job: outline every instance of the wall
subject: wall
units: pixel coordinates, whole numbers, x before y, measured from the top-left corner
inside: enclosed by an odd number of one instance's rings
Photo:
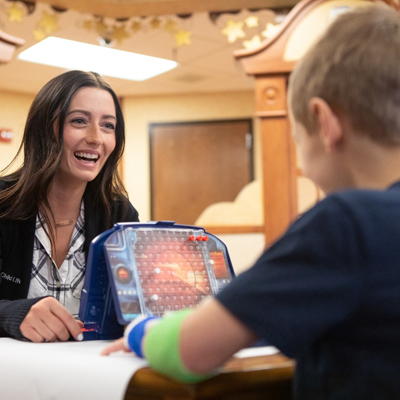
[[[0,128],[12,129],[14,136],[11,143],[6,143],[0,142],[0,171],[9,164],[16,154],[22,139],[25,122],[29,109],[30,105],[33,100],[34,96],[19,94],[8,92],[0,92]]]
[[[254,92],[246,92],[184,95],[137,97],[130,97],[124,98],[123,107],[126,125],[127,139],[124,161],[124,181],[133,204],[138,208],[141,220],[145,221],[150,219],[150,195],[149,124],[152,123],[207,120],[245,118],[251,118],[254,113],[255,107]],[[256,175],[260,169],[257,160]],[[257,122],[253,128],[257,132]],[[256,142],[259,136],[256,134]]]
[[[248,234],[221,234],[215,235],[226,245],[236,275],[240,274],[252,266],[262,253],[265,248],[265,235],[261,233],[250,233]]]
[[[142,222],[150,219],[149,127],[149,123],[245,118],[250,118],[254,115],[255,105],[254,91],[244,92],[162,96],[136,97],[124,98],[123,105],[127,135],[127,141],[124,162],[124,179],[131,201],[138,210]],[[264,235],[243,235],[233,234],[220,236],[228,248],[236,273],[240,273],[252,265],[253,261],[260,255],[264,246]],[[256,119],[253,124],[254,138],[254,149],[260,149],[259,141],[260,139],[258,122]],[[261,168],[261,155],[255,150],[255,177],[259,179]]]
[[[148,127],[149,123],[164,122],[246,118],[251,118],[254,112],[254,92],[249,92],[162,96],[136,97],[124,98],[123,105],[127,136],[124,160],[124,179],[131,201],[139,211],[141,221],[146,221],[150,219],[150,201],[149,136]],[[24,126],[28,111],[34,96],[7,92],[0,92],[0,127],[12,129],[15,135],[13,141],[8,144],[0,143],[0,169],[6,167],[16,153],[22,138]],[[249,267],[262,250],[263,244],[263,235],[224,235],[223,240],[226,244],[231,254],[232,261],[238,273]],[[259,179],[261,168],[260,161],[261,157],[255,151],[255,176]],[[255,142],[255,148],[261,148],[258,144],[259,136],[258,121],[254,121],[253,127]]]
[[[125,98],[123,102],[123,107],[126,125],[127,140],[124,161],[124,180],[131,199],[140,212],[142,220],[150,220],[150,182],[149,159],[149,143],[148,124],[158,122],[190,121],[220,119],[249,118],[254,114],[254,92],[240,92],[236,93],[202,94],[198,95],[184,95]],[[8,92],[0,92],[0,128],[12,129],[15,135],[11,143],[0,143],[0,169],[4,168],[12,160],[18,149],[22,138],[24,126],[28,111],[34,96]],[[260,157],[256,159],[256,178],[261,169],[259,165]],[[254,124],[256,147],[258,138],[257,137],[257,120]]]

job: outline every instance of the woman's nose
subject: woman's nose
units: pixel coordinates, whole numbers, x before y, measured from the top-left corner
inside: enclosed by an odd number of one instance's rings
[[[90,126],[87,132],[86,139],[87,143],[100,144],[104,143],[103,142],[103,140],[100,128],[98,125],[93,124],[93,125]]]

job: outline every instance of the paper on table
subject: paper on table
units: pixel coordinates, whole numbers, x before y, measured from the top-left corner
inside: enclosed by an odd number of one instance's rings
[[[129,380],[137,370],[147,365],[146,361],[136,357],[131,353],[118,352],[110,356],[101,356],[100,352],[111,341],[95,341],[35,344],[28,342],[23,342],[7,338],[0,338],[0,398],[6,400],[19,400],[23,399],[36,400],[92,400],[123,400]]]
[[[272,346],[261,346],[263,347],[259,347],[247,348],[243,349],[234,354],[234,357],[239,358],[243,358],[260,356],[271,355],[279,353],[278,349]]]

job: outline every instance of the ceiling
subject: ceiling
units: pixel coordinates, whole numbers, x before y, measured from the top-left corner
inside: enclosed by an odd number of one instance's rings
[[[176,60],[179,64],[178,68],[146,81],[137,82],[105,77],[119,96],[125,96],[252,90],[254,82],[252,78],[246,76],[239,62],[234,59],[233,52],[244,47],[244,41],[250,41],[254,35],[260,35],[266,28],[267,23],[277,23],[298,0],[43,0],[30,9],[18,2],[19,7],[24,7],[24,14],[21,22],[10,22],[8,12],[13,3],[8,0],[0,0],[0,30],[26,40],[26,44],[18,48],[11,62],[0,65],[0,90],[13,91],[35,94],[49,79],[65,71],[59,68],[44,66],[23,61],[17,59],[17,53],[37,43],[33,33],[39,29],[43,16],[55,16],[57,28],[48,35],[94,44],[100,44],[99,23],[107,32],[101,35],[106,36],[115,30],[128,36],[122,40],[115,40],[114,48],[164,58]],[[230,43],[222,31],[229,21],[243,22],[243,30],[246,36]],[[177,45],[175,34],[179,31],[190,32],[190,44]],[[252,15],[258,19],[259,26],[248,26],[244,21]],[[215,13],[228,10],[232,12]],[[99,15],[105,16],[101,21]]]

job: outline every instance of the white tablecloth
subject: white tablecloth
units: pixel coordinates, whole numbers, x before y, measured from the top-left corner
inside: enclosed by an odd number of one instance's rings
[[[100,352],[110,341],[95,341],[35,344],[28,342],[23,342],[7,338],[0,338],[0,400],[119,400],[123,399],[130,379],[137,370],[147,365],[146,361],[136,357],[131,353],[118,352],[110,356],[101,356]]]

